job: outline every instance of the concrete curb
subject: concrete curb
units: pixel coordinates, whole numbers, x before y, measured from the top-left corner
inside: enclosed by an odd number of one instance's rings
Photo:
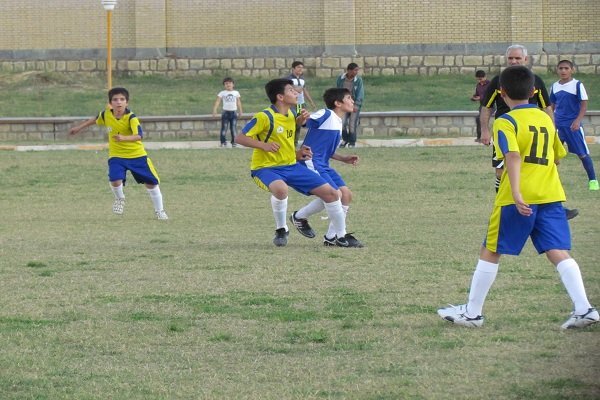
[[[472,137],[459,137],[455,138],[425,138],[403,139],[364,139],[357,142],[357,148],[386,147],[424,147],[457,146],[476,146],[481,145]],[[107,149],[107,143],[83,143],[79,144],[32,145],[0,145],[0,151],[46,151],[69,150],[85,150],[102,151]],[[220,142],[216,141],[188,141],[166,142],[155,142],[149,141],[144,143],[145,148],[150,150],[169,149],[209,149],[220,148]],[[600,144],[600,136],[587,136],[586,140],[588,144]]]

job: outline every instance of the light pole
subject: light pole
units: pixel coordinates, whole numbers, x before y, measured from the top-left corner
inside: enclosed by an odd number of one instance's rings
[[[112,57],[111,53],[112,49],[111,24],[112,12],[117,4],[117,0],[101,0],[102,5],[107,12],[107,81],[109,91],[112,87]]]

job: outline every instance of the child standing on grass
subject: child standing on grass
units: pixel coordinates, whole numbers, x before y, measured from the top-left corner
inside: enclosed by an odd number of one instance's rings
[[[95,124],[107,127],[109,156],[108,163],[108,175],[111,189],[114,195],[113,212],[118,215],[124,214],[125,197],[123,189],[126,181],[126,174],[128,170],[137,182],[145,184],[146,188],[154,206],[156,219],[167,221],[168,217],[163,208],[163,200],[159,185],[159,177],[142,144],[143,131],[138,118],[128,109],[129,93],[124,87],[114,87],[108,92],[109,106],[96,117],[92,118],[69,130],[69,135],[75,135],[85,128]]]
[[[304,108],[297,117],[292,110],[296,107],[298,94],[290,79],[273,79],[265,85],[266,94],[271,102],[271,106],[255,114],[236,137],[237,143],[254,149],[251,162],[251,176],[258,187],[271,193],[270,201],[276,228],[273,240],[274,245],[280,247],[287,246],[289,231],[286,221],[287,217],[288,191],[290,187],[303,194],[318,196],[325,204],[325,209],[335,228],[335,235],[333,245],[341,247],[353,247],[346,238],[345,220],[339,193],[325,179],[298,163],[297,159],[309,159],[312,155],[310,148],[303,146],[296,152],[294,142],[296,123],[304,124],[309,115]]]
[[[299,161],[309,169],[317,173],[339,192],[345,217],[347,215],[352,197],[352,193],[339,173],[330,166],[330,159],[336,160],[356,166],[359,161],[359,155],[342,155],[335,153],[341,141],[342,119],[346,113],[353,111],[354,103],[350,91],[345,88],[330,88],[325,91],[323,98],[327,108],[318,111],[311,115],[306,124],[308,130],[302,145],[308,147],[312,150],[312,159]],[[315,233],[307,221],[309,217],[324,210],[325,206],[322,200],[318,198],[290,215],[290,220],[300,233],[309,238],[315,238]],[[333,245],[335,237],[335,228],[331,222],[323,240],[325,246]],[[346,238],[353,247],[363,247],[362,243],[351,234],[347,233]]]
[[[573,312],[561,328],[566,329],[586,327],[599,321],[600,317],[597,310],[589,304],[578,263],[570,256],[571,240],[569,227],[562,203],[566,198],[559,176],[556,163],[567,153],[560,142],[551,118],[544,112],[528,102],[534,91],[534,74],[525,66],[510,66],[500,74],[501,95],[511,111],[499,117],[493,124],[493,141],[497,156],[505,161],[505,166],[489,223],[487,233],[472,280],[467,304],[439,309],[438,313],[443,319],[458,325],[469,327],[479,327],[483,325],[482,310],[486,296],[496,277],[501,254],[519,255],[529,236],[538,253],[545,253],[550,262],[555,265],[564,286],[574,305]]]
[[[477,82],[476,86],[475,91],[470,100],[479,102],[478,114],[476,118],[476,137],[475,142],[481,142],[481,125],[480,118],[486,91],[490,83],[490,81],[486,78],[486,74],[484,70],[477,70],[475,75]]]
[[[226,77],[223,81],[224,89],[217,94],[217,98],[213,107],[213,116],[216,117],[219,104],[222,102],[223,106],[221,117],[221,122],[220,139],[221,147],[226,147],[226,135],[227,127],[229,126],[231,137],[231,146],[235,148],[235,137],[237,133],[237,118],[243,115],[240,93],[234,89],[235,82],[232,78]]]
[[[582,120],[587,110],[587,106],[588,98],[587,93],[582,83],[572,77],[574,71],[574,67],[572,62],[568,60],[561,60],[557,66],[557,71],[561,80],[554,83],[551,88],[550,99],[554,114],[554,119],[559,136],[561,141],[567,145],[569,152],[575,154],[579,157],[586,172],[589,180],[588,184],[589,190],[595,191],[600,190],[600,186],[596,177],[593,162],[589,153],[589,149],[586,142],[582,124]]]

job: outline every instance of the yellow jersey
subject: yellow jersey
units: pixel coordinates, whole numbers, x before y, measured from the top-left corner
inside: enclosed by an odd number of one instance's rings
[[[506,152],[518,152],[521,157],[520,182],[520,190],[525,202],[529,204],[543,204],[567,200],[560,179],[555,161],[564,157],[567,153],[559,139],[554,125],[550,117],[535,105],[526,104],[517,106],[510,111],[496,119],[493,125],[493,138],[495,150],[499,159],[504,159]],[[495,206],[514,204],[509,179],[505,168],[495,202]]]
[[[109,157],[130,158],[137,158],[147,155],[141,140],[129,142],[118,142],[114,140],[114,136],[118,134],[127,136],[136,135],[143,136],[143,132],[138,118],[128,108],[120,119],[116,119],[113,114],[111,108],[107,108],[99,114],[96,120],[96,124],[107,127]]]
[[[255,170],[267,167],[271,167],[291,165],[296,164],[296,151],[294,141],[294,136],[296,127],[295,114],[289,109],[286,115],[278,112],[273,105],[268,108],[255,114],[252,119],[242,128],[242,133],[257,140],[265,142],[276,142],[281,146],[277,152],[268,152],[261,149],[254,149],[251,161],[251,170]]]

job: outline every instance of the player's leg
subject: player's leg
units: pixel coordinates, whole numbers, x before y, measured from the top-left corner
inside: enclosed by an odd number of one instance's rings
[[[545,253],[550,262],[554,264],[560,276],[562,282],[573,304],[573,312],[566,322],[560,327],[564,329],[581,328],[596,323],[600,318],[597,311],[592,307],[587,297],[580,269],[578,263],[570,256],[569,251],[571,247],[571,239],[569,226],[560,203],[553,203],[539,206],[538,216],[535,228],[531,236],[532,242],[539,253]]]
[[[112,209],[114,214],[122,215],[124,211],[125,202],[124,187],[124,183],[126,179],[126,173],[127,169],[125,164],[123,163],[123,159],[113,157],[108,160],[108,176],[111,190],[114,196],[113,206]]]
[[[488,293],[496,278],[501,254],[519,255],[533,228],[536,216],[537,208],[533,205],[534,213],[528,217],[521,216],[514,205],[500,207],[494,207],[488,226],[486,238],[481,248],[479,258],[471,282],[467,304],[456,306],[451,306],[437,310],[439,315],[444,319],[455,324],[468,327],[479,327],[483,325],[483,307]]]
[[[284,168],[262,168],[258,170],[252,171],[252,177],[256,185],[260,188],[271,193],[270,202],[276,228],[273,243],[278,247],[282,247],[287,245],[287,239],[289,234],[289,230],[286,221],[288,198],[288,189],[286,171],[290,167]]]
[[[167,220],[168,216],[164,210],[162,193],[159,185],[160,179],[156,170],[150,158],[146,156],[128,160],[129,168],[136,182],[144,184],[153,205],[156,218],[160,220]]]

